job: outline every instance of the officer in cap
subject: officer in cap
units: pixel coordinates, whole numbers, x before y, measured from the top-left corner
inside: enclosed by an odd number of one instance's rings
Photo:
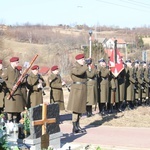
[[[134,85],[136,81],[134,78],[134,71],[131,60],[129,59],[127,60],[126,61],[126,66],[127,64],[126,71],[126,79],[125,86],[126,94],[125,92],[126,98],[125,96],[126,100],[126,103],[129,107],[129,109],[133,109],[134,107],[133,103],[134,97]]]
[[[135,60],[133,64],[134,64],[133,67],[133,77],[136,81],[134,85],[134,105],[137,107],[139,105],[140,99],[140,82],[139,84],[140,80],[140,64],[139,60]]]
[[[107,101],[108,103],[109,88],[109,79],[108,81],[110,71],[109,70],[107,67],[105,60],[102,58],[97,62],[99,62],[98,71],[99,80],[98,81],[99,88],[98,89],[99,94],[98,99],[99,97],[98,101],[99,107],[99,112],[101,115],[105,115],[106,105]]]
[[[71,78],[73,82],[69,96],[69,98],[67,108],[68,110],[72,111],[72,121],[73,127],[72,132],[76,134],[77,133],[81,133],[86,131],[80,127],[80,119],[82,114],[86,112],[87,93],[87,87],[86,83],[87,79],[87,75],[86,71],[88,70],[87,64],[85,64],[85,61],[84,54],[77,54],[75,58],[76,61],[74,65],[71,70]]]

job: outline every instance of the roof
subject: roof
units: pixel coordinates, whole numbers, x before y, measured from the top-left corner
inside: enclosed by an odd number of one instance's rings
[[[49,67],[45,66],[41,67],[40,66],[39,72],[42,76],[43,75],[47,74],[50,69]]]
[[[117,44],[126,44],[126,43],[123,39],[117,38],[112,38],[113,41],[117,40]]]

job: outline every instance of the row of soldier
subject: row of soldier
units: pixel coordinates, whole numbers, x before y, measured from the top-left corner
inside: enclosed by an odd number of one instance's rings
[[[84,54],[80,54],[75,57],[76,62],[72,68],[70,76],[72,80],[72,83],[68,101],[67,110],[71,110],[72,112],[73,133],[86,132],[80,126],[79,122],[82,115],[85,111],[88,117],[92,116],[92,111],[93,106],[97,107],[98,103],[99,113],[101,115],[105,115],[105,113],[113,113],[115,107],[116,111],[121,112],[127,105],[129,109],[133,109],[134,107],[142,104],[142,100],[148,103],[149,97],[149,83],[150,79],[148,77],[148,69],[145,62],[143,62],[141,67],[138,61],[133,62],[132,64],[131,60],[127,60],[124,64],[124,67],[120,73],[116,78],[109,69],[113,66],[108,67],[106,62],[104,59],[100,59],[98,64],[96,66],[92,63],[92,59],[85,59]],[[57,83],[61,83],[61,79],[60,75],[52,74],[49,78],[50,88],[51,86],[51,98],[54,102],[58,102],[60,106],[60,109],[64,109],[64,100],[60,96],[58,99],[58,95],[62,95],[64,93],[58,94],[62,90],[61,87],[63,86]],[[54,70],[58,71],[58,66],[55,66]]]
[[[99,107],[99,111],[101,115],[105,115],[105,113],[113,113],[116,108],[115,112],[116,111],[120,112],[122,111],[127,107],[129,108],[127,109],[132,109],[138,106],[145,105],[149,105],[149,94],[150,74],[150,69],[147,65],[145,61],[141,62],[137,60],[133,62],[130,61],[132,60],[126,60],[125,64],[122,60],[123,65],[124,63],[124,67],[121,71],[117,77],[116,78],[110,70],[111,66],[107,66],[105,61],[104,59],[100,59],[98,64],[96,68],[97,68],[97,72],[93,70],[95,72],[95,76],[92,77],[87,73],[87,89],[89,90],[88,95],[90,95],[91,91],[90,86],[88,86],[88,84],[90,85],[91,83],[91,79],[97,78],[96,84],[98,91],[97,95],[98,99],[97,102]],[[91,106],[87,106],[87,116],[91,116],[92,114],[91,109],[92,111],[92,106],[90,105]],[[90,67],[90,68],[87,72],[93,72],[92,71],[92,67]],[[92,98],[87,96],[87,100],[90,100]]]
[[[0,114],[2,111],[6,114],[5,116],[7,121],[12,122],[10,121],[16,122],[18,123],[21,117],[21,112],[22,112],[27,108],[33,107],[42,103],[43,103],[42,89],[46,86],[46,84],[42,76],[38,73],[39,67],[40,66],[36,65],[32,66],[31,71],[31,73],[26,75],[21,82],[15,91],[13,95],[9,98],[10,94],[16,83],[21,75],[22,71],[22,67],[20,66],[19,65],[19,57],[14,57],[10,58],[10,63],[8,67],[3,69],[3,67],[2,60],[0,60],[1,80],[0,89],[1,87],[0,94]]]
[[[139,62],[135,61],[133,67],[133,63],[129,60],[127,60],[123,69],[117,77],[113,76],[111,72],[104,59],[100,59],[98,64],[95,66],[91,59],[85,59],[84,54],[80,54],[75,57],[76,62],[75,65],[71,68],[71,72],[70,76],[72,80],[71,90],[70,91],[67,109],[72,111],[72,115],[73,131],[75,133],[82,132],[86,132],[80,126],[79,121],[82,115],[82,114],[86,112],[88,117],[92,116],[92,109],[94,105],[96,110],[98,103],[99,113],[104,116],[107,110],[108,113],[113,113],[115,107],[118,112],[122,111],[125,103],[132,110],[134,106],[141,105],[143,100],[148,103],[149,97],[149,72],[145,62],[144,62],[142,67],[140,67]],[[31,73],[26,76],[19,86],[10,100],[7,98],[11,90],[19,77],[21,73],[21,67],[19,67],[19,57],[12,57],[10,60],[10,64],[7,68],[2,70],[2,61],[0,61],[1,79],[2,77],[0,96],[0,107],[7,113],[8,121],[14,121],[18,122],[20,118],[20,113],[24,111],[25,107],[30,108],[43,103],[43,88],[47,85],[43,78],[38,72],[40,66],[36,65],[32,66]],[[63,91],[62,87],[67,84],[61,78],[58,65],[51,68],[51,73],[48,79],[50,90],[50,102],[53,103],[57,102],[59,104],[60,110],[65,110]]]

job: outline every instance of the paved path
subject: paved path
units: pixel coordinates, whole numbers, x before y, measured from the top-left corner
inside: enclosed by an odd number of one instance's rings
[[[62,136],[61,141],[62,145],[63,145],[67,144],[67,148],[68,147],[72,145],[96,145],[101,147],[102,149],[103,150],[103,148],[106,150],[150,150],[150,128],[144,128],[124,127],[120,127],[100,126],[96,127],[92,126],[86,126],[87,133],[85,134],[78,134],[74,135],[70,132],[72,132],[72,124],[68,123],[70,122],[65,122],[61,124],[60,125],[61,131],[63,134],[63,138]]]

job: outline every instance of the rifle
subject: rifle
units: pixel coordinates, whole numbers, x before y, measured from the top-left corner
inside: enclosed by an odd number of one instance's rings
[[[65,84],[66,89],[67,87],[68,92],[70,92],[70,87],[69,89],[70,85]],[[63,79],[62,80],[61,78],[62,82],[65,82],[66,83]]]
[[[47,95],[46,94],[44,90],[44,88],[42,84],[43,81],[40,79],[40,74],[38,74],[38,80],[41,85],[42,93],[43,95]]]
[[[24,78],[25,76],[26,78],[26,75],[29,70],[38,56],[37,54],[32,60],[30,63],[29,67],[25,69],[21,75],[18,80],[15,84],[10,92],[8,97],[7,98],[8,100],[12,97],[14,93],[17,89],[19,85],[20,85]]]

